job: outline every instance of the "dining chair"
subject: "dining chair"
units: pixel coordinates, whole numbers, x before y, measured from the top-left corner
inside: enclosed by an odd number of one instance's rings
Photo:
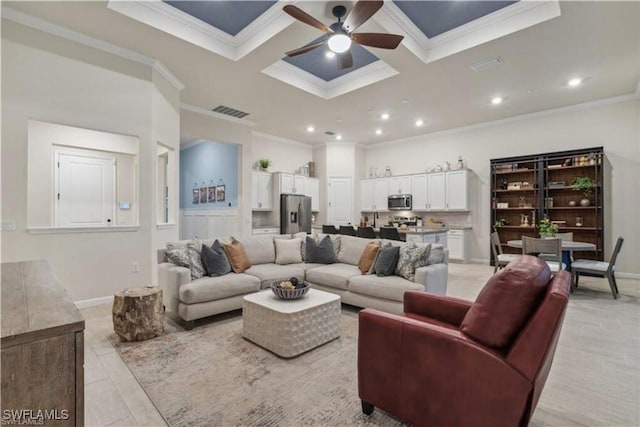
[[[396,227],[380,227],[380,237],[384,239],[395,240],[401,240],[400,237],[398,230]]]
[[[343,226],[341,225],[339,229],[339,234],[344,235],[356,236],[356,231],[353,226]]]
[[[322,233],[325,234],[339,234],[339,230],[333,225],[323,225],[322,228]]]
[[[615,265],[617,257],[621,249],[624,240],[622,236],[618,238],[609,262],[584,259],[579,259],[573,262],[571,271],[572,277],[572,288],[577,288],[580,274],[585,273],[590,275],[594,275],[607,278],[613,296],[615,300],[619,293],[615,277]]]
[[[573,232],[567,232],[563,233],[556,233],[554,238],[558,238],[563,242],[570,241],[574,241]],[[562,262],[568,266],[572,263],[573,259],[573,251],[562,251]],[[546,254],[541,254],[540,257],[545,260]],[[553,261],[553,259],[550,260]]]
[[[377,237],[374,230],[373,227],[358,227],[357,232],[357,236],[359,237],[372,239]]]
[[[552,272],[556,272],[566,269],[566,265],[562,262],[562,240],[558,238],[548,239],[541,239],[524,236],[522,238],[522,253],[524,254],[535,255],[545,260]]]
[[[500,269],[506,266],[510,262],[518,256],[517,254],[504,254],[503,252],[499,235],[497,231],[491,233],[490,237],[491,241],[491,247],[494,260],[494,274]]]

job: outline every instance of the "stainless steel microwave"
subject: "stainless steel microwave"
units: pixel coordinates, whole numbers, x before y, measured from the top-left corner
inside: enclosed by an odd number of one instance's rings
[[[388,210],[412,210],[412,196],[409,194],[403,194],[401,195],[392,195],[388,196]]]

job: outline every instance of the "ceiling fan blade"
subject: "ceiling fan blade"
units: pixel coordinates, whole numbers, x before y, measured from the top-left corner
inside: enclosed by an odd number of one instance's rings
[[[318,42],[306,45],[302,47],[285,53],[287,57],[291,57],[299,55],[308,52],[321,46],[325,44],[327,40],[323,40]]]
[[[388,49],[395,49],[400,43],[403,40],[404,36],[392,34],[378,33],[355,33],[351,35],[352,41],[362,45],[379,48]]]
[[[291,5],[285,5],[282,10],[294,18],[306,24],[328,33],[333,33],[334,31],[330,28],[302,10],[295,6]]]
[[[343,69],[350,68],[353,66],[353,59],[352,55],[350,51],[346,51],[346,52],[337,55],[338,68],[341,70]]]
[[[345,19],[342,28],[346,31],[350,33],[356,29],[365,22],[379,10],[384,5],[382,0],[373,1],[365,0],[360,0],[355,5],[349,14]]]

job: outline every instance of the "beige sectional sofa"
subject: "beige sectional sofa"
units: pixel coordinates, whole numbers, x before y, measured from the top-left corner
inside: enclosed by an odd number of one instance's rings
[[[365,308],[374,308],[393,313],[402,313],[404,292],[408,290],[418,290],[442,295],[446,294],[448,270],[448,251],[444,249],[443,262],[432,264],[416,269],[414,282],[395,275],[379,277],[374,274],[363,275],[357,265],[363,249],[371,241],[400,245],[404,242],[360,238],[349,236],[331,235],[338,262],[333,264],[298,263],[281,265],[276,263],[274,239],[292,239],[290,235],[256,236],[240,240],[252,265],[242,274],[231,273],[218,277],[203,277],[192,281],[190,269],[167,262],[164,249],[158,250],[159,285],[163,290],[165,307],[168,312],[173,313],[186,322],[187,327],[193,327],[193,320],[242,308],[242,300],[245,295],[268,288],[272,281],[295,277],[306,280],[315,288],[340,295],[343,303]],[[185,246],[189,241],[172,242],[174,246]],[[211,245],[213,240],[202,240],[202,244]]]

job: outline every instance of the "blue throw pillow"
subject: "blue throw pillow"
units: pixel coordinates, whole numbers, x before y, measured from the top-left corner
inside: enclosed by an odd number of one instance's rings
[[[380,249],[378,256],[375,263],[375,272],[377,276],[389,276],[393,274],[396,268],[398,262],[399,256],[399,246],[394,246],[390,243],[388,243]]]
[[[226,254],[223,249],[219,241],[216,239],[211,247],[202,244],[201,258],[206,274],[211,277],[223,276],[231,272],[232,269]]]
[[[336,262],[336,258],[332,242],[329,235],[326,235],[319,243],[311,236],[306,236],[306,262],[309,263],[331,264]]]

